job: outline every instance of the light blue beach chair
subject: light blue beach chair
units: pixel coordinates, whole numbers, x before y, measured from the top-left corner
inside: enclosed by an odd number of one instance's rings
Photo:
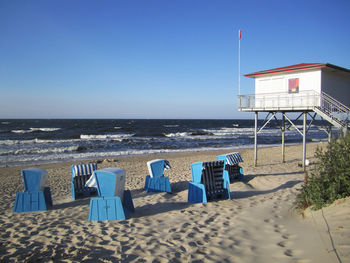
[[[92,187],[86,187],[85,185],[88,180],[92,175],[95,170],[97,170],[97,163],[91,163],[87,164],[71,165],[71,173],[72,177],[71,182],[71,192],[73,200],[76,200],[78,197],[91,196],[97,195],[97,191],[96,188]]]
[[[114,168],[104,168],[106,169],[98,170],[94,171],[93,175],[93,179],[90,183],[96,186],[98,193],[99,197],[95,197],[90,200],[89,220],[103,221],[106,220],[122,220],[128,218],[133,211],[134,213],[134,207],[130,190],[124,190],[125,180],[126,175],[125,170]]]
[[[52,199],[51,195],[50,188],[45,186],[47,179],[47,171],[42,169],[34,168],[30,168],[22,170],[22,178],[24,186],[24,192],[17,192],[15,202],[13,209],[14,212],[21,212],[42,211],[46,210],[50,207],[52,207]]]
[[[238,180],[238,181],[242,181],[244,176],[243,172],[243,168],[239,165],[240,162],[244,162],[239,152],[232,152],[234,153],[230,153],[217,156],[217,160],[222,160],[225,162],[225,166],[224,173],[225,174],[229,177],[230,183],[232,183]]]
[[[169,178],[164,176],[164,169],[171,169],[170,164],[167,160],[161,159],[156,159],[158,160],[154,160],[147,162],[148,169],[150,174],[146,176],[144,189],[148,192],[166,192],[171,193],[171,187],[170,183]]]
[[[188,202],[195,203],[205,203],[212,200],[219,199],[230,199],[229,179],[227,175],[223,173],[224,165],[224,161],[220,161],[202,162],[195,163],[191,165],[192,178],[192,182],[189,182],[188,195]]]

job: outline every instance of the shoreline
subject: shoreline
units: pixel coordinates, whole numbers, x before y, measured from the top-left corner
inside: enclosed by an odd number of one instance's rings
[[[12,208],[16,192],[24,190],[19,171],[27,166],[0,168],[0,178],[4,188],[0,195],[0,244],[0,261],[36,261],[40,262],[65,261],[126,262],[193,262],[286,262],[337,262],[322,215],[318,212],[305,211],[304,218],[294,211],[294,204],[298,190],[304,181],[304,173],[301,167],[302,145],[288,145],[285,152],[286,162],[281,164],[281,146],[259,147],[258,154],[258,166],[254,168],[253,149],[239,149],[243,159],[244,181],[230,184],[231,200],[220,200],[202,204],[187,204],[187,195],[188,183],[191,179],[190,163],[216,160],[216,155],[229,152],[224,150],[118,157],[99,163],[99,168],[114,167],[126,170],[126,180],[125,189],[131,189],[135,211],[128,220],[102,222],[88,221],[89,205],[89,198],[72,201],[70,194],[70,164],[82,163],[77,161],[32,165],[48,170],[48,185],[51,189],[54,206],[48,211],[28,213],[13,213]],[[350,217],[350,200],[348,199],[323,210],[327,218],[335,246],[343,262],[350,262],[350,222],[346,219]],[[173,193],[146,193],[143,189],[147,168],[146,161],[161,158],[169,160],[172,168],[164,173],[169,177]],[[317,146],[323,146],[327,143],[307,143],[307,158],[313,163],[314,159],[313,154]]]
[[[113,159],[137,156],[141,156],[173,154],[179,154],[189,152],[189,153],[208,152],[224,151],[229,152],[233,152],[240,151],[246,149],[253,149],[255,145],[249,145],[243,146],[236,147],[232,147],[210,148],[201,148],[190,150],[192,149],[181,149],[171,150],[167,149],[159,150],[159,152],[140,153],[122,154],[107,154],[104,156],[99,156],[95,158],[87,157],[78,158],[71,160],[67,159],[55,160],[56,159],[48,160],[41,160],[29,161],[21,163],[7,164],[0,164],[0,169],[3,168],[20,166],[23,167],[25,166],[42,165],[48,164],[78,162],[76,163],[87,162],[93,162],[99,160],[99,161],[107,159]],[[258,148],[276,147],[281,146],[280,144],[259,144]],[[311,140],[307,141],[307,145],[310,143],[325,143],[325,140]],[[301,145],[301,142],[294,142],[292,143],[285,143],[285,146]]]

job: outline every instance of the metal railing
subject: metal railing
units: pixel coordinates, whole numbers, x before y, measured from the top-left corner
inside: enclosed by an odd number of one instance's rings
[[[341,103],[333,98],[327,94],[323,92],[320,95],[320,106],[316,106],[316,107],[331,118],[337,121],[343,126],[347,126],[349,123],[349,118],[350,108]]]
[[[302,91],[298,93],[269,93],[249,95],[239,95],[239,110],[245,111],[254,110],[283,110],[306,109],[312,109],[313,107],[320,106],[320,96],[316,91],[310,90],[312,91]]]
[[[269,93],[249,95],[238,95],[239,103],[238,107],[240,111],[266,111],[283,110],[287,111],[308,110],[313,110],[317,109],[321,112],[339,123],[344,127],[349,125],[349,118],[350,108],[323,92],[321,94],[315,91],[311,90],[309,91],[301,91],[298,93]]]

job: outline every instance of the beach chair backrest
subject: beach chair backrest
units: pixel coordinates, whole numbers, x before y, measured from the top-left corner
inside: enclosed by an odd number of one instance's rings
[[[88,163],[90,164],[86,164],[72,165],[71,168],[72,173],[72,178],[76,177],[77,176],[91,176],[96,169],[97,171],[97,164],[95,163]]]
[[[161,159],[157,160],[155,160],[148,162],[147,163],[149,171],[151,177],[159,177],[163,176],[164,172],[165,162],[165,160]]]
[[[217,160],[221,160],[225,161],[225,165],[226,163],[226,154],[222,154],[224,155],[219,155],[217,156]]]
[[[243,162],[243,160],[239,152],[232,152],[234,153],[230,153],[217,156],[217,160],[224,160],[226,165],[236,165],[241,162]]]
[[[217,156],[217,160],[224,160],[225,164],[224,175],[228,178],[231,183],[238,179],[242,179],[243,174],[243,170],[242,169],[239,165],[240,162],[244,162],[239,152],[232,152],[234,153],[230,153]]]
[[[106,168],[104,169],[95,171],[94,174],[96,181],[97,185],[97,189],[99,196],[108,197],[118,196],[123,200],[125,181],[126,173],[125,175],[125,170],[120,169],[116,168]]]
[[[22,172],[22,178],[24,185],[24,191],[27,192],[43,191],[46,185],[47,177],[47,171],[43,169],[35,168],[29,168],[27,169],[23,169]]]
[[[192,180],[193,182],[197,183],[201,183],[202,174],[203,162],[197,162],[199,163],[195,163],[191,164]]]
[[[207,195],[214,195],[217,193],[221,192],[224,188],[223,170],[224,168],[224,161],[220,160],[221,161],[203,162],[202,176],[201,181],[201,182],[205,187]]]

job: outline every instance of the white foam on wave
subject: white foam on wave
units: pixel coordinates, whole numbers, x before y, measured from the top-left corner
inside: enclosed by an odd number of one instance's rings
[[[80,146],[69,146],[67,147],[44,147],[46,148],[38,147],[23,148],[17,149],[9,149],[11,150],[1,149],[0,151],[0,155],[13,156],[33,155],[35,155],[40,154],[38,155],[47,154],[58,153],[62,154],[63,153],[74,152],[78,150]]]
[[[33,131],[30,130],[13,130],[10,132],[15,133],[28,133]]]
[[[231,136],[236,136],[242,134],[247,134],[255,132],[253,128],[221,128],[219,129],[204,129],[205,132],[211,133],[216,136],[220,136],[224,137]]]
[[[190,134],[187,132],[176,132],[178,133],[173,133],[165,134],[166,137],[188,137]]]
[[[31,128],[28,130],[13,130],[10,132],[17,133],[29,133],[38,131],[49,132],[60,130],[62,128]]]
[[[55,143],[57,144],[68,143],[77,142],[81,140],[79,139],[68,139],[56,140],[44,139],[40,139],[34,138],[36,139],[26,140],[0,140],[0,145],[5,145],[9,146],[16,145],[20,145],[39,144],[51,144]]]
[[[135,134],[114,134],[96,135],[82,135],[84,134],[80,135],[80,139],[83,140],[110,140],[121,141],[125,139],[127,139],[133,136]]]

